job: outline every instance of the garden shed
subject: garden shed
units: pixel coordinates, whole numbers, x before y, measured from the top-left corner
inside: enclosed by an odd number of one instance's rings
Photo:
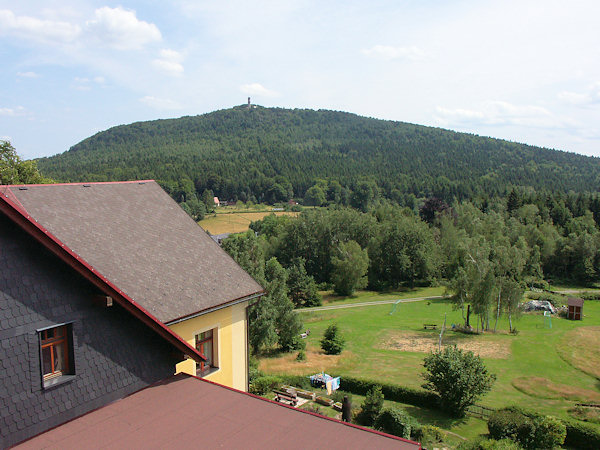
[[[573,320],[582,320],[583,314],[583,307],[584,301],[582,298],[574,297],[568,297],[568,307],[567,318]]]

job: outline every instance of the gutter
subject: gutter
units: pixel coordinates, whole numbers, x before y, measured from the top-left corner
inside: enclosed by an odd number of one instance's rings
[[[263,291],[258,293],[252,294],[230,302],[213,307],[196,313],[176,319],[169,321],[163,323],[168,326],[180,323],[184,321],[204,315],[222,309],[241,303],[248,301],[249,302],[252,300],[257,299],[256,301],[266,293]],[[250,306],[256,303],[256,302],[248,305]]]

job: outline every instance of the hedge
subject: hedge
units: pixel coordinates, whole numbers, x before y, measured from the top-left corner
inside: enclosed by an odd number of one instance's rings
[[[280,386],[283,382],[282,378],[277,376],[263,376],[254,379],[250,384],[249,388],[249,392],[258,395],[265,395],[272,390]]]
[[[582,449],[588,449],[592,450],[600,448],[600,430],[586,424],[580,423],[576,421],[567,419],[559,419],[566,426],[566,436],[563,445],[566,447]],[[521,414],[533,420],[539,420],[544,418],[545,416],[529,410],[515,406],[511,406],[498,411],[500,412],[505,411]]]
[[[435,393],[421,389],[417,389],[413,388],[370,380],[361,379],[352,377],[341,377],[341,388],[346,391],[359,395],[364,395],[376,385],[380,385],[382,389],[385,399],[398,402],[419,406],[434,408],[439,407],[439,396]]]
[[[402,403],[431,408],[437,408],[439,405],[439,396],[435,393],[421,389],[417,389],[393,384],[383,383],[377,381],[345,376],[341,376],[340,389],[353,394],[365,396],[368,391],[377,385],[381,386],[385,399]],[[280,375],[281,379],[288,384],[307,389],[310,388],[310,381],[308,376],[292,375]]]
[[[565,440],[564,445],[568,447],[583,449],[600,449],[600,430],[588,425],[569,420],[562,420],[566,427],[567,434]]]

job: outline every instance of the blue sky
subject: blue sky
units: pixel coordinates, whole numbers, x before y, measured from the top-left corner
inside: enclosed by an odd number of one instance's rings
[[[113,126],[140,121],[200,114],[245,103],[249,95],[254,103],[266,106],[341,110],[372,117],[447,128],[600,157],[600,34],[597,23],[600,12],[599,1],[482,1],[388,1],[234,0],[125,1],[117,3],[82,0],[0,1],[0,139],[9,139],[25,159],[60,153],[90,135]]]

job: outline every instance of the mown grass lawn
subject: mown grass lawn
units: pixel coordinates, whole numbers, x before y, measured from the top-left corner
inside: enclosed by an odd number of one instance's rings
[[[600,366],[600,301],[586,301],[584,308],[584,321],[573,321],[552,317],[552,328],[546,328],[542,314],[527,314],[513,322],[519,331],[518,335],[509,335],[507,319],[500,318],[497,334],[489,333],[481,335],[465,335],[446,330],[443,343],[453,343],[481,354],[488,368],[497,375],[497,380],[491,392],[481,399],[480,404],[495,408],[515,404],[544,413],[566,418],[569,410],[577,402],[597,402],[600,391],[600,379],[594,376],[594,369]],[[295,362],[295,354],[262,358],[260,368],[266,372],[306,374],[322,371],[342,376],[346,375],[416,387],[422,384],[422,362],[426,352],[436,347],[440,330],[423,330],[423,324],[430,323],[441,326],[446,315],[448,329],[454,323],[462,323],[461,311],[453,310],[451,303],[443,298],[399,304],[394,314],[390,315],[392,304],[314,312],[301,312],[305,325],[311,332],[307,340],[307,361]],[[325,356],[320,350],[319,341],[326,327],[333,322],[337,323],[348,342],[344,351],[340,356]],[[330,304],[381,299],[377,293]],[[406,293],[388,294],[399,298]],[[415,291],[411,295],[415,297],[421,296]]]
[[[241,209],[233,209],[226,211],[220,211],[214,214],[209,214],[202,220],[198,222],[202,228],[212,234],[239,233],[247,231],[251,222],[261,220],[266,216],[270,214],[283,215],[290,215],[295,216],[300,213],[281,211],[275,212],[269,211],[255,212],[257,211],[248,212]]]

